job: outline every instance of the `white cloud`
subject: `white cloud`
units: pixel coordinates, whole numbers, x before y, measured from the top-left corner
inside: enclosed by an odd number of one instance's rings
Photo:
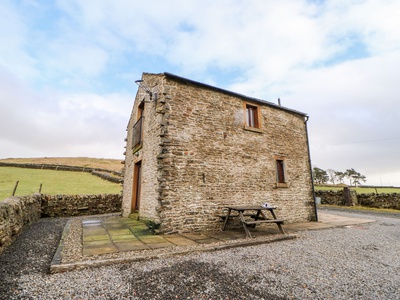
[[[114,146],[123,141],[125,130],[133,100],[133,80],[138,79],[142,71],[158,72],[167,71],[275,102],[279,96],[284,105],[310,114],[309,126],[313,163],[323,168],[354,168],[374,180],[385,176],[400,185],[398,171],[400,146],[397,139],[363,143],[355,142],[396,136],[400,123],[398,116],[400,93],[397,86],[400,57],[400,2],[387,0],[321,1],[198,0],[182,1],[140,0],[113,1],[109,0],[83,1],[59,0],[51,4],[1,2],[0,17],[2,43],[0,47],[0,71],[2,123],[10,129],[1,133],[0,148],[37,153],[92,153],[107,156],[118,156],[123,152]],[[6,150],[0,156],[10,155],[11,150]],[[132,95],[120,91],[132,90]]]

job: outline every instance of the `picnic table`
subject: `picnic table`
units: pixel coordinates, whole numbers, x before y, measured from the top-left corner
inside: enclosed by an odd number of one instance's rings
[[[285,220],[277,218],[274,211],[277,207],[266,207],[259,205],[253,206],[227,206],[228,211],[226,215],[220,217],[224,217],[224,222],[222,228],[223,232],[225,230],[228,223],[230,219],[235,217],[239,217],[241,223],[246,233],[246,237],[252,238],[249,228],[250,227],[254,228],[257,224],[270,223],[276,223],[281,233],[284,234],[285,232],[282,226]],[[269,211],[273,218],[268,218],[264,211]],[[230,214],[235,211],[239,214]],[[245,217],[251,217],[251,219],[245,219]]]

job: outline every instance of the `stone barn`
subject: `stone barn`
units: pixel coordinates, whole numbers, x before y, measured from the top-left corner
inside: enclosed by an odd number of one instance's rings
[[[278,207],[277,214],[289,222],[302,222],[316,219],[307,131],[308,116],[304,113],[262,100],[250,97],[167,73],[155,74],[143,73],[142,79],[136,82],[139,86],[127,129],[125,167],[123,198],[123,216],[127,216],[134,212],[138,213],[140,218],[158,226],[161,233],[172,233],[217,230],[221,228],[221,214],[227,205],[256,205],[266,202]]]

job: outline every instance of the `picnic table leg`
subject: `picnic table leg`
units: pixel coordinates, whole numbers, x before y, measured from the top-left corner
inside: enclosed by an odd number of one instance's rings
[[[228,208],[228,212],[225,218],[225,220],[223,224],[222,231],[224,231],[228,222],[230,216],[231,210],[232,209]]]
[[[243,211],[239,211],[239,216],[243,227],[244,227],[246,234],[246,236],[250,238],[252,237],[250,232],[246,225],[245,220],[243,215]]]
[[[276,223],[279,229],[282,234],[285,234],[285,232],[282,226],[281,227],[281,223]],[[274,219],[278,219],[277,218],[273,210],[270,210],[271,213]]]

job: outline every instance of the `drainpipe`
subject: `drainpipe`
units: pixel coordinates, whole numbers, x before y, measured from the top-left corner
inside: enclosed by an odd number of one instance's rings
[[[307,146],[308,156],[308,160],[309,164],[311,181],[312,187],[312,191],[314,203],[315,219],[316,222],[318,222],[317,204],[316,203],[315,190],[313,178],[312,169],[311,159],[310,152],[309,139],[308,134],[307,123],[309,119],[309,116],[305,116],[305,122],[304,120],[306,135]]]

